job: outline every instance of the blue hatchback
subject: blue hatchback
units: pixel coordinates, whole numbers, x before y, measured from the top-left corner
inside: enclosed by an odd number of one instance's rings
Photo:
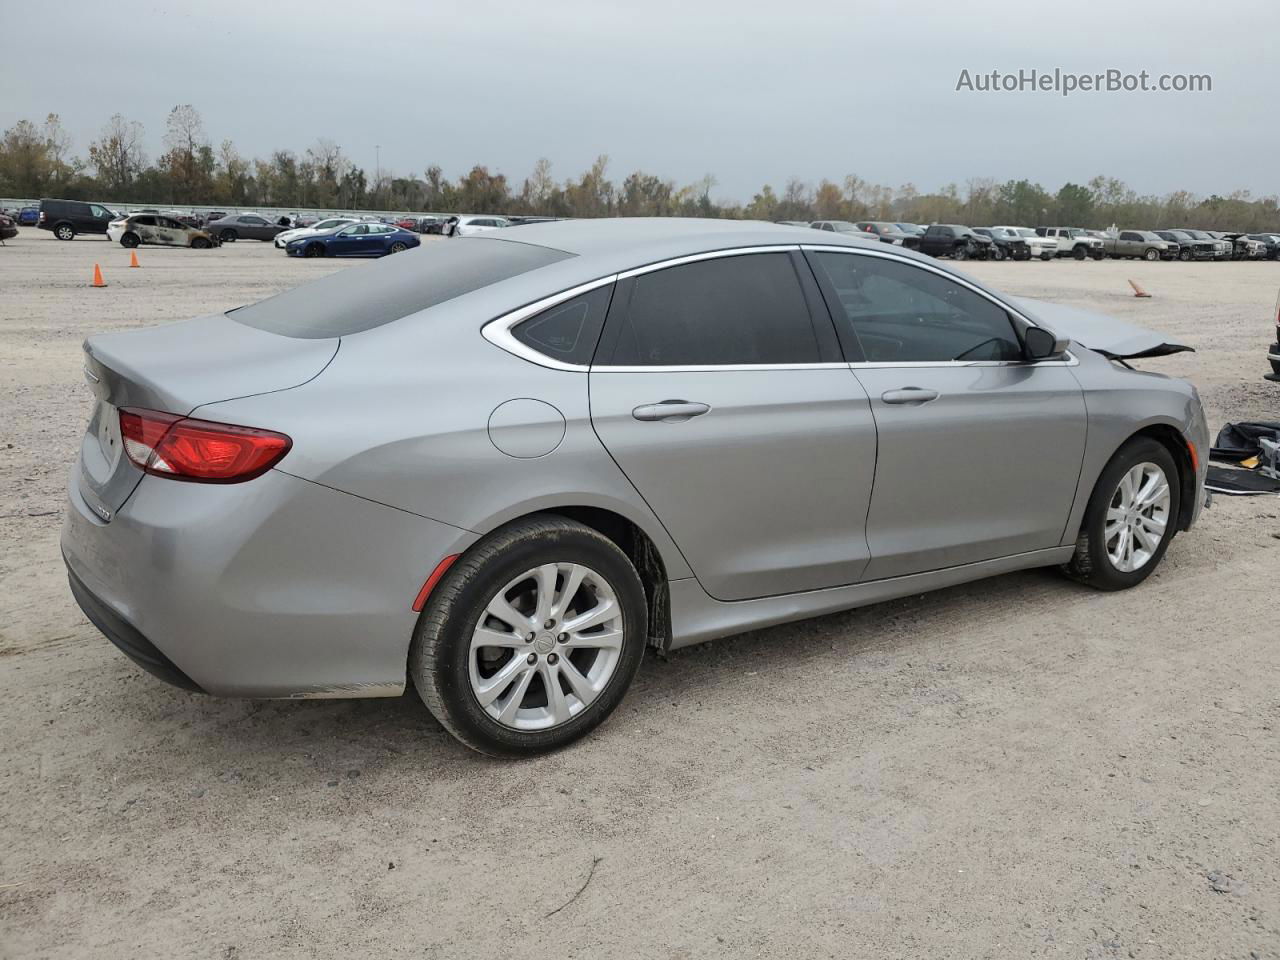
[[[29,206],[21,209],[18,213],[16,219],[20,225],[29,226],[36,226],[39,222],[39,208],[34,206]]]
[[[399,252],[420,245],[420,238],[414,233],[389,224],[374,222],[359,222],[288,242],[285,249],[289,256],[316,257],[378,257]]]

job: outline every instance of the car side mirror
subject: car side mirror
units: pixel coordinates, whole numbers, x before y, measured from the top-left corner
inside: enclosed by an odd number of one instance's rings
[[[1068,347],[1068,341],[1059,337],[1050,331],[1040,327],[1029,327],[1024,334],[1024,352],[1027,359],[1033,361],[1046,359],[1063,353]]]

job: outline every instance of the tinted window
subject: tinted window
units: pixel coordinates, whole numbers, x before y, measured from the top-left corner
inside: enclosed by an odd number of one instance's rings
[[[157,218],[153,215],[143,215],[141,216],[134,217],[132,222],[136,225],[149,226],[156,226]]]
[[[553,307],[518,324],[512,331],[513,336],[522,343],[553,359],[568,363],[583,365],[591,363],[614,289],[612,283]]]
[[[819,361],[819,350],[799,281],[789,256],[783,252],[717,258],[643,274],[634,278],[627,310],[620,312],[620,328],[610,364],[616,365],[704,365],[810,363]]]
[[[574,256],[563,251],[522,243],[494,240],[461,238],[456,242],[426,245],[399,255],[381,259],[357,270],[343,270],[262,301],[228,312],[233,319],[268,332],[303,338],[322,338],[349,335],[373,328],[481,288]]]
[[[828,282],[827,295],[837,301],[831,304],[833,314],[849,325],[840,333],[846,338],[852,333],[868,362],[907,362],[1001,360],[1018,360],[1023,353],[1008,315],[1000,306],[943,276],[914,265],[885,258],[831,253],[815,253],[812,260]]]

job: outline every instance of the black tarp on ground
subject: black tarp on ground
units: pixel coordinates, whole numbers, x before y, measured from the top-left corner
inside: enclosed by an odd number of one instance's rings
[[[1256,471],[1220,467],[1209,465],[1206,487],[1214,492],[1230,495],[1280,494],[1280,482],[1267,477]]]
[[[1280,422],[1268,421],[1257,421],[1253,422],[1228,423],[1223,426],[1210,450],[1210,459],[1236,463],[1260,454],[1261,449],[1257,439],[1264,438],[1280,442]]]

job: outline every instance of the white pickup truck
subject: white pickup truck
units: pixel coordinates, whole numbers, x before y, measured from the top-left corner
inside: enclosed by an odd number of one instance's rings
[[[1091,236],[1082,228],[1061,228],[1037,227],[1035,232],[1039,235],[1056,239],[1058,243],[1057,256],[1071,256],[1078,260],[1083,260],[1090,257],[1096,260],[1104,259],[1105,254],[1103,241],[1099,238]]]

